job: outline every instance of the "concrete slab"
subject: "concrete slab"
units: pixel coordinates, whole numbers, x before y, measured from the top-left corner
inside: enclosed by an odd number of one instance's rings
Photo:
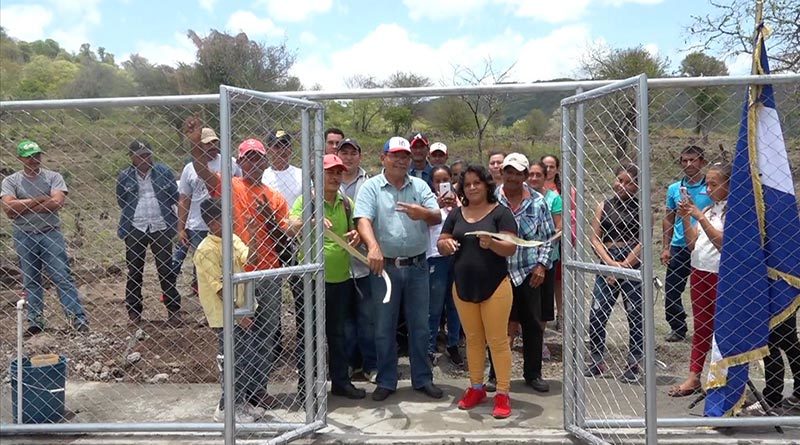
[[[574,443],[573,439],[563,431],[562,386],[553,380],[551,393],[537,394],[516,380],[512,385],[512,417],[500,421],[491,417],[491,398],[470,412],[457,410],[456,405],[467,381],[460,379],[438,381],[445,394],[442,400],[433,400],[412,389],[407,381],[401,382],[398,391],[381,404],[370,400],[353,401],[338,397],[329,397],[328,427],[312,437],[298,442],[319,444],[340,443],[403,444],[456,443]],[[69,381],[67,387],[67,407],[70,412],[70,422],[212,422],[214,407],[219,395],[219,386],[211,384],[163,384],[155,385],[115,384]],[[611,379],[592,379],[587,381],[587,393],[595,396],[588,400],[587,411],[598,410],[602,405],[604,412],[616,418],[637,417],[643,410],[643,390],[642,385],[625,385]],[[737,431],[726,431],[706,429],[664,430],[659,439],[661,443],[729,443],[733,438],[761,443],[800,443],[800,428],[786,429],[785,436],[778,436],[773,429]],[[137,442],[146,443],[221,443],[220,435],[138,435],[105,435],[25,437],[2,437],[2,444],[20,443],[109,444]],[[269,411],[270,418],[290,422],[302,422],[304,416],[297,406]],[[687,413],[684,406],[659,397],[659,415],[666,417],[685,417]],[[11,423],[10,387],[4,384],[0,392],[0,424]],[[643,430],[626,430],[605,438],[615,443],[643,443]],[[291,400],[292,388],[272,387],[276,400]],[[374,385],[358,383],[370,392]],[[664,384],[659,392],[665,394],[668,385]],[[243,438],[242,443],[251,442]]]

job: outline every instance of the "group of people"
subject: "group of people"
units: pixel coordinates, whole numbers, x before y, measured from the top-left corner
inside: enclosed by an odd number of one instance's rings
[[[294,299],[298,393],[303,399],[312,386],[306,377],[303,328],[307,314],[325,317],[331,394],[352,399],[366,398],[366,392],[351,382],[358,373],[375,385],[371,398],[382,402],[396,392],[398,381],[398,324],[406,329],[412,388],[437,400],[444,392],[434,384],[432,371],[440,330],[445,326],[447,356],[457,365],[464,363],[459,350],[463,332],[470,383],[457,405],[466,411],[478,405],[494,390],[494,418],[510,417],[511,339],[521,333],[524,382],[537,392],[550,391],[542,372],[545,324],[553,320],[559,330],[563,319],[559,243],[562,226],[562,204],[558,157],[549,155],[532,164],[522,153],[491,152],[486,167],[457,160],[448,165],[448,148],[443,142],[430,143],[425,134],[389,138],[380,153],[381,172],[371,177],[361,166],[362,146],[335,127],[325,131],[324,177],[317,180],[313,191],[323,194],[324,227],[336,236],[323,235],[325,311],[319,315],[297,276],[288,279],[260,278],[254,284],[255,312],[237,319],[235,329],[235,416],[238,422],[252,422],[269,408],[267,384],[281,348],[282,289],[288,288]],[[154,257],[168,326],[181,326],[183,318],[176,280],[188,251],[193,249],[194,285],[209,327],[216,333],[223,361],[221,159],[217,134],[192,117],[183,126],[192,154],[177,183],[170,167],[156,161],[149,143],[137,139],[128,146],[131,163],[117,175],[116,196],[120,211],[118,235],[124,241],[127,275],[124,304],[131,323],[143,322],[142,274],[148,246]],[[685,177],[668,188],[662,261],[667,267],[666,314],[672,330],[666,341],[683,341],[688,331],[680,296],[689,275],[694,329],[688,378],[670,390],[669,396],[682,397],[701,390],[700,376],[711,342],[716,285],[731,167],[717,163],[706,170],[703,149],[692,145],[682,151],[680,161]],[[261,139],[242,140],[232,168],[233,272],[262,270],[297,264],[303,254],[298,248],[305,233],[302,171],[291,164],[293,142],[291,134],[278,130]],[[41,167],[42,148],[26,139],[16,147],[23,169],[2,181],[2,208],[12,222],[28,305],[28,336],[44,331],[42,273],[46,270],[75,329],[84,333],[90,326],[72,278],[58,215],[68,191],[61,174]],[[619,268],[641,267],[638,169],[632,164],[616,168],[610,196],[597,205],[591,223],[591,246],[602,264]],[[617,297],[622,294],[629,327],[628,363],[619,379],[630,383],[640,381],[640,362],[644,354],[641,283],[622,277],[596,276],[589,319],[589,356],[584,376],[595,377],[605,374],[606,326]],[[795,316],[772,329],[765,395],[769,403],[781,403],[783,386],[783,349],[796,380],[800,375],[800,350]],[[343,242],[363,251],[367,264],[351,256]],[[386,292],[383,271],[391,278],[391,295],[387,304],[379,301]],[[235,307],[245,305],[243,286],[235,286]],[[214,418],[221,421],[225,408],[221,395]],[[800,405],[800,387],[796,385],[792,402]],[[484,372],[487,358],[491,365],[488,379]]]

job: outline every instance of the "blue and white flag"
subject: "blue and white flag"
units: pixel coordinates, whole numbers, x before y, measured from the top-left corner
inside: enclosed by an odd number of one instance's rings
[[[721,416],[734,414],[743,404],[749,364],[764,357],[768,352],[767,344],[770,329],[793,315],[800,305],[800,215],[772,86],[768,85],[750,85],[745,101],[732,172],[721,255],[711,360],[706,387],[708,391],[704,412],[706,416]],[[762,24],[757,35],[754,56],[755,74],[770,74]]]

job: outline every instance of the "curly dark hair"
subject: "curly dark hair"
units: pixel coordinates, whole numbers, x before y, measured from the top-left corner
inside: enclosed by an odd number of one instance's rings
[[[465,178],[468,173],[472,173],[476,175],[480,181],[487,185],[487,202],[492,203],[497,202],[496,189],[496,185],[492,177],[487,168],[481,165],[473,165],[471,164],[466,167],[458,183],[458,196],[463,206],[465,207],[469,206],[469,201],[465,195],[464,191],[465,187]]]

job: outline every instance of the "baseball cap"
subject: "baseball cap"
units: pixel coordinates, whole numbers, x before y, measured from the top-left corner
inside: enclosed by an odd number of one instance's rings
[[[355,139],[349,138],[345,138],[338,143],[336,148],[337,152],[347,145],[349,145],[356,149],[360,154],[362,150],[360,146]]]
[[[200,142],[205,144],[209,143],[213,141],[219,141],[218,137],[214,130],[210,128],[202,128],[201,133],[201,137]]]
[[[410,153],[410,144],[408,140],[402,137],[396,136],[391,138],[385,143],[384,148],[384,153],[391,153],[395,152],[404,151]]]
[[[429,142],[427,137],[422,133],[416,133],[412,138],[410,141],[410,146],[414,146],[416,144],[421,142],[422,143],[427,146],[429,145]]]
[[[245,140],[238,146],[239,153],[238,157],[242,157],[248,153],[252,151],[265,155],[266,151],[264,146],[259,140],[250,138]]]
[[[43,153],[43,151],[36,142],[26,139],[21,141],[17,146],[17,152],[18,156],[26,158],[38,153]]]
[[[133,140],[129,145],[129,150],[130,154],[142,155],[143,154],[153,154],[152,148],[148,142],[137,140]]]
[[[340,167],[345,169],[346,167],[341,159],[337,155],[333,154],[326,154],[323,159],[323,169],[328,170],[336,167]]]
[[[504,158],[501,168],[504,169],[508,166],[510,166],[517,170],[521,172],[527,172],[529,167],[529,162],[526,156],[520,153],[511,153]]]
[[[434,142],[430,147],[429,153],[432,153],[436,151],[440,151],[446,154],[447,154],[447,147],[444,143],[438,142]]]
[[[281,145],[285,147],[291,147],[292,140],[292,136],[284,130],[278,130],[273,133],[272,132],[267,135],[267,145],[271,147],[278,145]]]

